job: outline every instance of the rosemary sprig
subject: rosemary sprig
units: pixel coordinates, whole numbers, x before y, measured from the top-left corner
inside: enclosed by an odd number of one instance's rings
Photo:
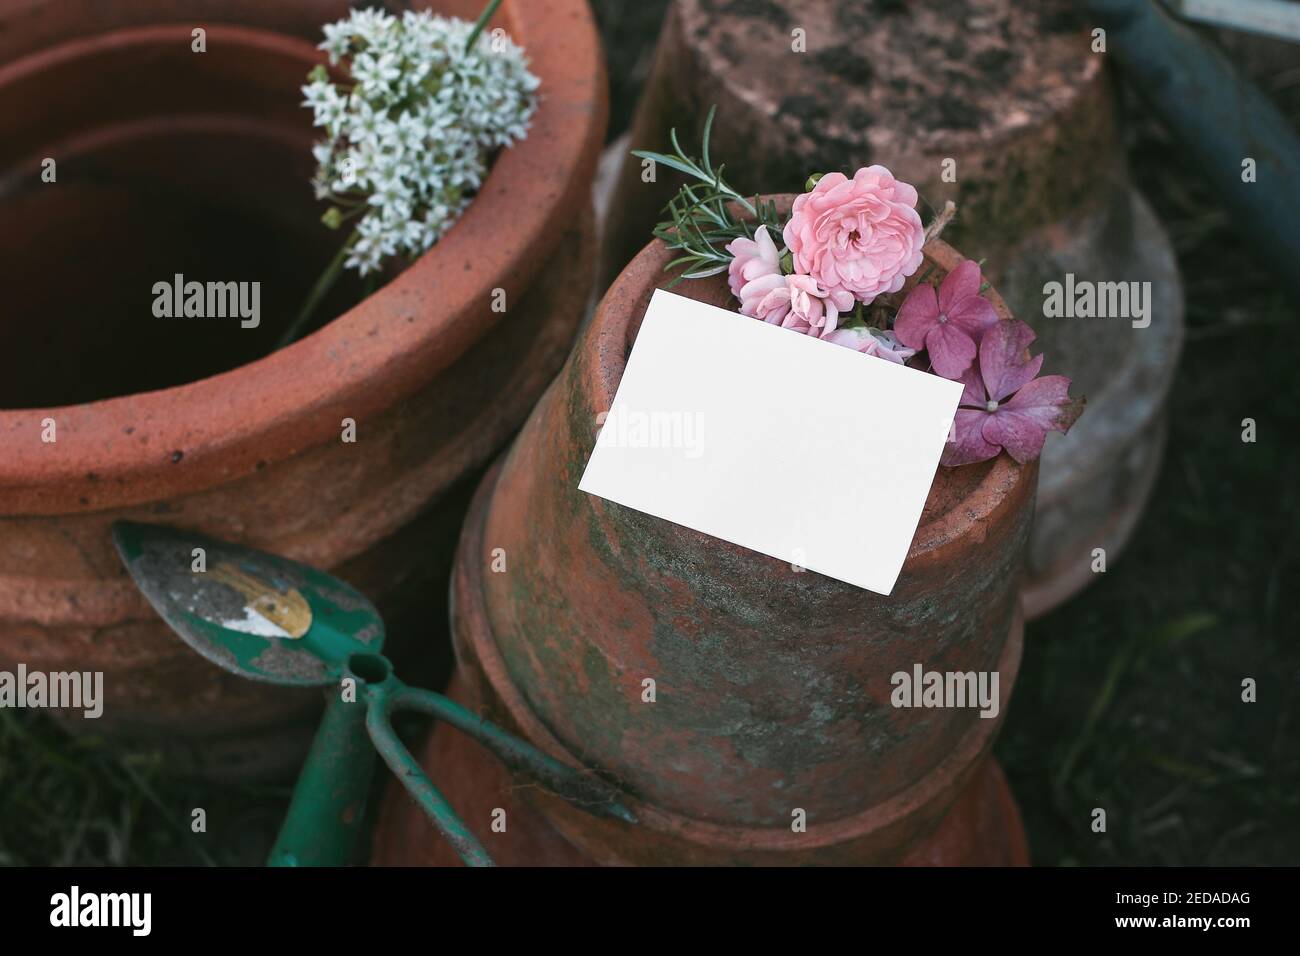
[[[666,243],[670,249],[683,253],[666,266],[667,271],[682,266],[682,272],[672,283],[711,276],[726,271],[733,257],[725,251],[725,245],[736,238],[752,239],[755,225],[765,225],[779,238],[782,225],[773,202],[762,202],[756,195],[752,202],[725,181],[722,164],[714,168],[710,154],[710,138],[716,107],[709,110],[702,136],[701,157],[697,160],[682,149],[675,128],[670,132],[673,154],[633,149],[632,154],[685,174],[697,182],[685,183],[664,208],[669,217],[656,225],[653,235]],[[731,212],[732,203],[749,215],[739,220]]]

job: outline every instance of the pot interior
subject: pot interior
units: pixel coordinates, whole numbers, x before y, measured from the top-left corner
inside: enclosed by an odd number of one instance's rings
[[[206,54],[191,51],[189,27],[124,31],[66,45],[0,69],[0,97],[19,106],[0,117],[0,309],[0,409],[58,406],[175,386],[236,367],[269,353],[344,237],[318,222],[324,207],[313,198],[310,112],[300,106],[300,87],[316,56],[307,43],[249,31],[211,29]],[[157,317],[155,283],[174,284],[177,273],[187,282],[258,283],[258,327],[241,327],[241,317]],[[336,315],[361,297],[360,283],[348,275],[318,311],[320,317]],[[55,182],[42,181],[44,159],[54,159]]]

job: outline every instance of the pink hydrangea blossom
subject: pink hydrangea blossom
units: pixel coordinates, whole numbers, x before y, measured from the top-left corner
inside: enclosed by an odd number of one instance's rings
[[[853,298],[840,291],[831,294],[819,287],[815,280],[805,275],[786,275],[781,284],[772,288],[756,306],[754,316],[767,322],[819,337],[833,332],[836,328],[839,314],[852,308]]]
[[[977,354],[977,347],[983,334],[999,322],[996,311],[990,302],[979,294],[982,281],[979,264],[966,259],[948,274],[937,291],[927,283],[918,284],[900,307],[893,327],[901,342],[912,348],[926,350],[934,370],[944,378],[957,379],[970,367]]]
[[[899,364],[903,364],[915,354],[915,350],[902,345],[894,333],[860,326],[846,329],[839,329],[824,336],[825,340]]]
[[[965,387],[954,422],[954,438],[946,445],[940,462],[952,467],[986,460],[1005,450],[1021,465],[1039,457],[1049,430],[1067,432],[1082,411],[1082,401],[1069,399],[1070,379],[1055,375],[1036,378],[1043,361],[1042,354],[1025,360],[1024,353],[1036,336],[1026,324],[1017,320],[998,321],[983,334],[978,351],[978,361],[957,378]]]
[[[896,180],[885,167],[877,165],[858,169],[851,180],[836,171],[822,176],[811,191],[800,195],[793,201],[791,217],[783,229],[783,238],[792,255],[794,271],[812,276],[827,292],[846,292],[865,304],[872,302],[877,296],[898,291],[921,264],[924,229],[916,211],[917,193],[913,186]]]
[[[728,281],[732,294],[741,302],[740,313],[755,318],[758,305],[768,293],[784,284],[777,248],[765,225],[760,225],[755,231],[755,239],[735,238],[724,248],[734,256],[728,268]]]

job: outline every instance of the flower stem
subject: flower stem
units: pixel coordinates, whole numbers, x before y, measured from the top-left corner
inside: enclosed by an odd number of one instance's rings
[[[954,201],[947,200],[943,208],[925,230],[924,237],[924,242],[928,242],[939,237],[955,215],[957,210]]]
[[[488,22],[501,4],[502,0],[490,0],[477,20],[472,31],[467,40],[465,50],[467,54],[470,51]]]
[[[298,339],[318,306],[335,284],[341,274],[347,254],[356,237],[354,232],[350,238],[343,243],[333,259],[316,281],[296,318],[284,332],[276,345],[276,349],[284,348]]]

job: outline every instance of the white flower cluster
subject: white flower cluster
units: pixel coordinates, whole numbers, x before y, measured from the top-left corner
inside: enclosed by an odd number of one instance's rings
[[[350,17],[324,27],[325,40],[321,45],[334,65],[344,60],[354,81],[350,90],[331,83],[324,68],[318,66],[303,89],[306,105],[314,109],[315,123],[329,135],[312,150],[319,167],[313,182],[318,199],[333,199],[337,205],[324,219],[333,226],[359,216],[345,265],[364,274],[378,270],[386,258],[399,253],[413,257],[430,248],[460,216],[485,178],[491,152],[523,138],[537,104],[538,78],[528,71],[524,51],[499,32],[480,34],[472,50],[464,50],[474,25],[462,20],[407,10],[401,18],[369,9],[353,11]]]

